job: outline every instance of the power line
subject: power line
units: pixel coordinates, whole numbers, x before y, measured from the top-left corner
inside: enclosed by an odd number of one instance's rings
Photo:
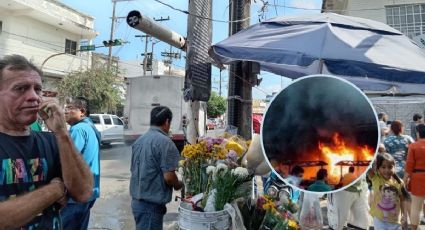
[[[153,0],[164,5],[176,11],[178,11],[187,15],[195,17],[212,21],[216,22],[229,23],[243,22],[250,19],[252,17],[247,17],[243,19],[239,20],[232,21],[224,20],[220,20],[214,19],[207,17],[205,17],[200,15],[190,14],[188,11],[179,9],[169,4],[165,3],[160,0]]]
[[[319,8],[308,8],[300,7],[290,6],[284,5],[274,4],[272,5],[268,5],[270,6],[279,7],[289,9],[303,10],[320,11],[323,9]],[[328,12],[352,12],[359,11],[376,10],[383,10],[386,8],[366,8],[362,9],[353,9],[347,10],[349,9],[343,10],[329,10],[325,9],[327,13]]]
[[[23,35],[21,35],[10,32],[2,30],[1,32],[2,32],[12,35],[20,37],[31,40],[46,44],[62,48],[65,48],[65,46],[63,46],[52,43],[46,41],[40,40],[30,37]]]

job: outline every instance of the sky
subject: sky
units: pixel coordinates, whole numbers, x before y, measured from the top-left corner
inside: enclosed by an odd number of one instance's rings
[[[122,60],[138,60],[142,61],[143,56],[139,55],[144,52],[145,41],[134,36],[137,35],[143,35],[143,32],[132,28],[127,25],[125,18],[130,11],[137,10],[144,16],[157,19],[169,17],[170,20],[160,22],[166,27],[170,28],[174,31],[185,37],[187,36],[187,15],[179,11],[173,9],[155,0],[131,0],[127,1],[121,0],[116,3],[116,17],[124,17],[118,19],[115,28],[115,38],[130,42],[122,46],[116,46],[113,50],[113,55],[118,57]],[[278,16],[287,15],[317,13],[320,11],[322,0],[251,0],[251,25]],[[109,40],[110,36],[112,11],[113,5],[112,0],[62,0],[63,3],[81,12],[89,15],[95,18],[95,30],[100,33],[94,40],[93,44],[97,45],[102,45],[102,41]],[[219,21],[228,21],[228,9],[229,0],[213,0],[213,19],[218,21],[213,21],[213,44],[221,41],[228,37],[228,23]],[[264,78],[258,87],[253,88],[253,99],[263,99],[269,94],[280,91],[280,89],[290,84],[290,80],[262,70],[258,78]],[[170,46],[163,42],[155,43],[154,50],[154,59],[162,60],[161,52],[169,52]],[[181,10],[188,10],[188,4],[189,0],[160,0],[163,2]],[[218,69],[213,66],[212,75],[212,90],[218,92],[219,86],[220,73]],[[228,72],[225,70],[221,72],[222,78],[222,95],[227,97],[227,80]],[[172,64],[184,69],[185,63],[183,59],[175,60]],[[107,54],[108,48],[100,48],[95,51]],[[268,2],[268,6],[264,8],[264,2]],[[174,47],[172,52],[179,52]],[[186,55],[183,52],[182,57]],[[260,11],[263,7],[264,11]]]

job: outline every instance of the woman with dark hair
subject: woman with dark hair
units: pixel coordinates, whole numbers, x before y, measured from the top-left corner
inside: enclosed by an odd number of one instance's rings
[[[400,120],[396,120],[391,123],[391,130],[392,134],[386,138],[384,142],[385,148],[389,154],[391,154],[394,158],[396,163],[395,167],[395,171],[397,175],[402,179],[404,175],[404,170],[407,153],[408,146],[415,141],[409,136],[403,134],[404,130],[404,126]]]
[[[410,145],[407,157],[404,180],[408,186],[411,193],[412,200],[411,203],[411,218],[412,230],[416,230],[419,223],[419,219],[420,211],[423,205],[425,198],[425,138],[425,124],[420,124],[416,126],[418,141]]]

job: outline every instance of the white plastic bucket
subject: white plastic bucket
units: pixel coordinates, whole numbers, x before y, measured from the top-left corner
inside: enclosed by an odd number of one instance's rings
[[[210,230],[215,229],[226,230],[230,229],[230,223],[231,225],[230,216],[227,211],[224,210],[215,212],[204,212],[192,211],[191,204],[185,202],[181,202],[179,206],[179,216],[178,220],[179,228],[183,230]]]

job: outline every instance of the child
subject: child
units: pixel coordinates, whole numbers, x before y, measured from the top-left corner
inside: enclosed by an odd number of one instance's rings
[[[369,169],[368,176],[372,183],[373,199],[371,203],[370,212],[373,218],[374,226],[375,229],[382,229],[401,230],[402,228],[401,223],[407,224],[407,214],[404,210],[403,203],[404,199],[406,199],[408,195],[401,180],[395,173],[395,160],[389,153],[382,153],[377,155],[375,163],[372,170]],[[400,222],[400,214],[402,219]]]

